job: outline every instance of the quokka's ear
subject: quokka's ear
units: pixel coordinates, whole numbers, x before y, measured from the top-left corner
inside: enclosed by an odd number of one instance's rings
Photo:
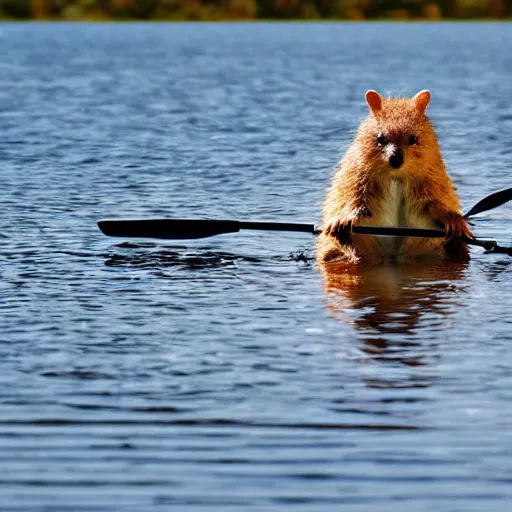
[[[374,90],[367,90],[365,97],[371,111],[374,116],[375,116],[381,111],[382,107],[382,99],[378,92]]]
[[[431,97],[431,93],[427,90],[423,90],[419,92],[413,97],[414,104],[415,102],[416,109],[422,113],[424,113],[426,109],[429,104]]]

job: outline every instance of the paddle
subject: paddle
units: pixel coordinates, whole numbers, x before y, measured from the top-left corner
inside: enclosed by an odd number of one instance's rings
[[[493,193],[487,196],[481,200],[471,208],[468,212],[463,215],[466,219],[479,213],[493,209],[511,200],[512,198],[512,188],[509,188]]]
[[[286,231],[304,232],[318,234],[322,231],[313,224],[257,221],[247,221],[200,219],[105,219],[98,221],[98,226],[103,233],[109,236],[145,238],[175,239],[191,239],[202,238],[245,230]],[[365,234],[383,236],[445,238],[445,230],[401,227],[373,226],[360,226],[354,225],[351,230],[357,234]],[[463,216],[466,218],[494,208],[512,199],[512,188],[491,194],[480,201]],[[496,241],[464,237],[467,244],[480,246],[491,252],[503,252],[512,255],[512,249],[499,247]]]
[[[221,234],[238,232],[243,229],[282,231],[291,231],[317,233],[315,226],[310,224],[271,222],[247,222],[232,220],[188,219],[106,219],[98,221],[98,226],[104,234],[111,236],[172,239],[188,239],[203,238]]]

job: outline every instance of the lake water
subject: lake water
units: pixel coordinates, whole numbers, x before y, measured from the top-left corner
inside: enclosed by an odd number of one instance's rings
[[[0,24],[0,104],[0,335],[0,509],[7,510],[335,511],[509,511],[512,506],[512,290],[512,258],[473,250],[470,265],[445,269],[374,269],[347,282],[325,281],[314,262],[314,238],[308,235],[247,232],[181,243],[107,238],[95,226],[98,218],[160,216],[319,221],[323,193],[336,164],[366,112],[365,90],[411,95],[426,87],[433,92],[429,113],[437,129],[444,157],[465,209],[490,192],[512,185],[512,29],[510,24],[297,24]],[[512,207],[505,206],[475,218],[474,234],[512,244]]]

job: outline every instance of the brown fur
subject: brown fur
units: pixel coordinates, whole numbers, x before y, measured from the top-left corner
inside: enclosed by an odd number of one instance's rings
[[[360,126],[354,140],[340,162],[324,201],[323,212],[323,232],[319,238],[317,246],[317,257],[320,262],[339,260],[352,264],[378,264],[386,261],[447,260],[467,261],[470,257],[467,247],[460,237],[464,234],[472,235],[461,213],[460,204],[453,185],[447,174],[434,130],[425,113],[430,97],[429,91],[422,91],[413,98],[393,98],[383,99],[374,91],[368,91],[366,96],[371,112]],[[366,225],[388,225],[429,228],[444,227],[448,235],[445,239],[379,237],[351,234],[351,224]],[[395,170],[389,163],[390,155],[401,147],[404,155],[403,165]],[[378,134],[386,136],[385,144],[377,145]],[[417,136],[417,143],[410,144],[410,136]]]

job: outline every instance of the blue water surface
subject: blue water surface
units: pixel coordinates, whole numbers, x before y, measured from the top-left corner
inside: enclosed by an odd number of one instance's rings
[[[312,235],[246,232],[193,241],[124,240],[104,237],[95,224],[100,217],[145,217],[160,216],[319,221],[322,197],[334,168],[367,111],[363,93],[372,87],[384,94],[411,95],[426,87],[432,91],[431,115],[450,174],[466,208],[488,193],[512,185],[512,32],[510,24],[327,24],[21,24],[0,24],[0,464],[0,510],[17,511],[97,510],[258,511],[508,511],[512,508],[512,290],[512,258],[473,250],[470,265],[451,268],[386,268],[356,276],[350,283],[325,280],[315,265]],[[475,234],[512,244],[512,208],[508,205],[475,219]]]

